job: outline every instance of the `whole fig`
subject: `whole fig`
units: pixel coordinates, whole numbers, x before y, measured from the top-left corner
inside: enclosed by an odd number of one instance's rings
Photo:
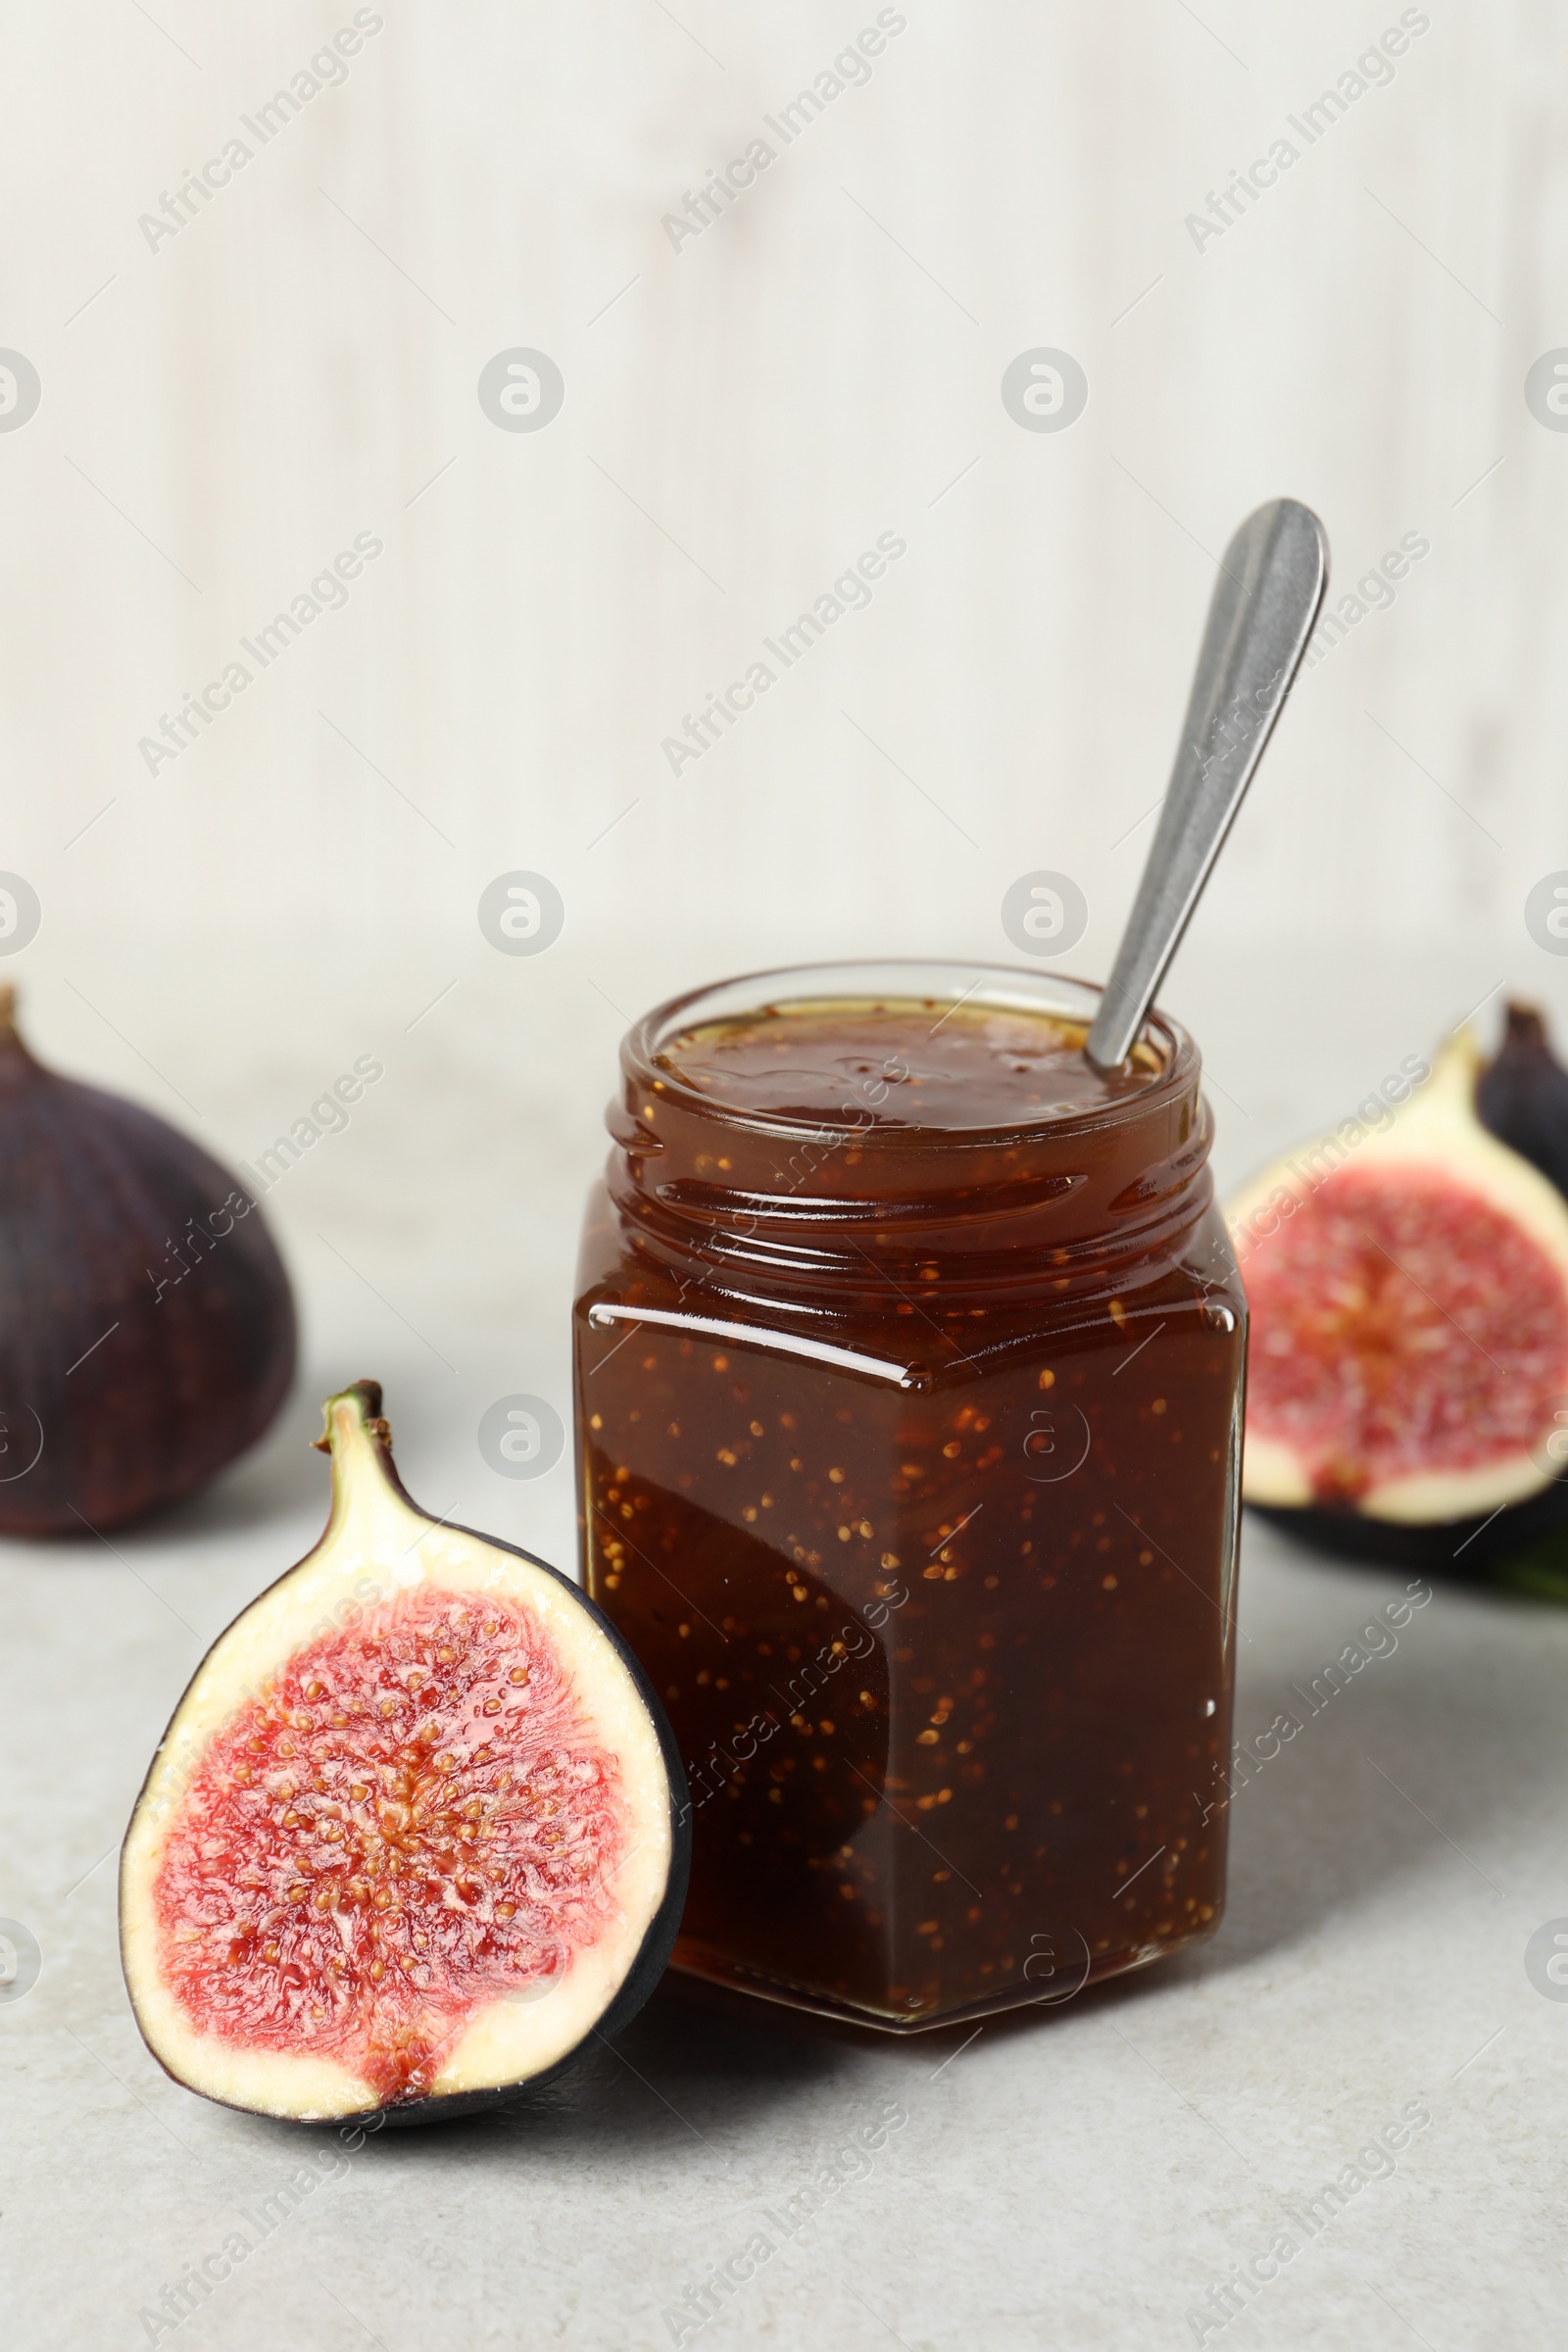
[[[264,1432],[286,1394],[294,1367],[297,1324],[282,1262],[251,1196],[208,1154],[153,1113],[120,1097],[59,1076],[36,1061],[16,1031],[14,989],[0,986],[0,1533],[39,1535],[103,1531],[169,1504],[204,1483]]]
[[[1476,1107],[1485,1126],[1543,1172],[1559,1190],[1568,1196],[1568,1074],[1553,1054],[1543,1014],[1535,1006],[1513,1000],[1507,1004],[1505,1033],[1496,1056],[1481,1073],[1476,1088]]]

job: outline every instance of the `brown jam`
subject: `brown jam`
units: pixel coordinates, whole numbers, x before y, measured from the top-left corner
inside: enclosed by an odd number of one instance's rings
[[[1096,992],[1053,976],[944,967],[850,966],[764,976],[664,1006],[626,1039],[608,1178],[589,1205],[575,1313],[578,1444],[587,1585],[651,1671],[686,1758],[694,1822],[693,1876],[676,1963],[767,1994],[883,2026],[919,2027],[1020,2001],[1051,2001],[1213,1932],[1223,1904],[1225,1809],[1215,1799],[1230,1741],[1233,1599],[1245,1303],[1211,1197],[1198,1054],[1184,1032],[1156,1016],[1130,1063],[1104,1079],[1081,1054]]]
[[[875,1126],[956,1131],[1087,1112],[1123,1099],[1159,1073],[1157,1059],[1146,1045],[1117,1072],[1102,1076],[1083,1055],[1088,1024],[1006,1008],[854,1002],[765,1008],[754,1015],[695,1026],[674,1035],[658,1054],[661,1069],[724,1107],[818,1123],[843,1117],[847,1102],[864,1104],[864,1118]]]

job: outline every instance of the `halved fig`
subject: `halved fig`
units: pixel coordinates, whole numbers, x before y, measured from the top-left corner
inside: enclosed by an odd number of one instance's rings
[[[419,2122],[458,2116],[539,2084],[628,2023],[658,1983],[678,1926],[689,1865],[690,1824],[684,1778],[668,1724],[638,1664],[609,1622],[575,1586],[518,1549],[426,1516],[396,1476],[378,1385],[366,1380],[328,1400],[321,1446],[332,1454],[331,1517],[317,1548],[245,1609],[201,1663],[158,1748],[128,1826],[121,1871],[122,1956],[133,2012],[154,2057],[181,2084],[231,2107],[284,2119]]]
[[[1243,1497],[1310,1541],[1343,1551],[1468,1572],[1568,1517],[1568,1202],[1528,1160],[1487,1132],[1476,1115],[1476,1046],[1467,1034],[1451,1041],[1426,1082],[1382,1120],[1348,1120],[1252,1181],[1226,1209],[1251,1309]]]

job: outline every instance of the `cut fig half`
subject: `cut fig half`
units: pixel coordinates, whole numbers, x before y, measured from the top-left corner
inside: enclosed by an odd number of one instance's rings
[[[177,2082],[228,2106],[280,2119],[425,2122],[466,2114],[540,2084],[631,2021],[664,1969],[684,1899],[691,1838],[685,1782],[670,1730],[639,1665],[610,1623],[575,1586],[517,1548],[430,1518],[409,1498],[394,1469],[378,1385],[366,1380],[328,1400],[322,1446],[332,1456],[331,1517],[317,1548],[242,1612],[200,1664],[158,1748],[128,1826],[121,1872],[122,1957],[133,2011],[151,2052]]]
[[[1397,1109],[1344,1123],[1257,1177],[1227,1207],[1251,1311],[1243,1493],[1246,1500],[1328,1548],[1467,1572],[1568,1518],[1568,1200],[1526,1159],[1485,1130],[1476,1112],[1477,1049],[1460,1035]]]

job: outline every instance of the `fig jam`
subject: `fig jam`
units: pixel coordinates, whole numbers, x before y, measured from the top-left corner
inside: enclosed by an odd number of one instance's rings
[[[1122,1069],[1102,1077],[1081,1051],[1099,992],[1055,976],[962,967],[848,965],[762,975],[672,1002],[627,1036],[607,1178],[590,1201],[574,1316],[579,1484],[586,1584],[648,1667],[681,1741],[694,1812],[694,1863],[676,1965],[813,2009],[906,2031],[1019,2002],[1051,2001],[1213,1933],[1223,1905],[1225,1809],[1215,1799],[1229,1752],[1245,1305],[1206,1170],[1211,1128],[1193,1041],[1157,1014]]]

